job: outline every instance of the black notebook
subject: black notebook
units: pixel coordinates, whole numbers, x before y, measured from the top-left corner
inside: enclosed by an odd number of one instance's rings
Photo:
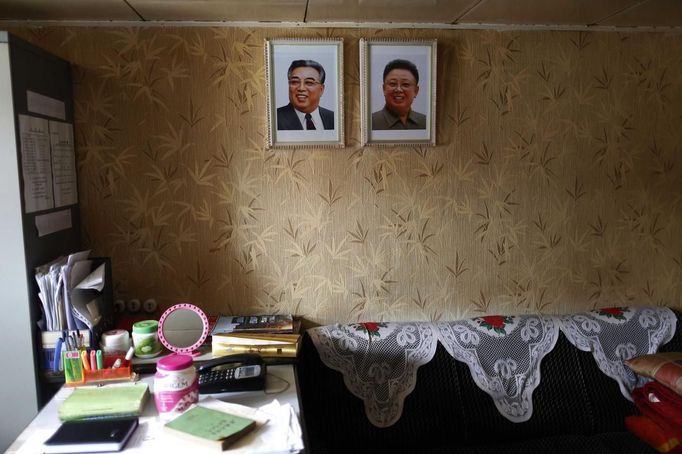
[[[138,425],[138,417],[132,418],[71,421],[64,422],[51,437],[44,442],[43,453],[81,453],[121,451]]]

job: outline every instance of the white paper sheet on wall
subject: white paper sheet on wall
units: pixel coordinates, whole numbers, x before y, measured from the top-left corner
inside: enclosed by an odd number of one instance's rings
[[[75,158],[73,130],[73,124],[56,121],[50,121],[49,124],[52,164],[52,168],[54,199],[55,207],[59,207],[76,204],[78,200],[77,189],[77,182]]]
[[[28,90],[26,91],[27,103],[27,111],[37,113],[59,119],[64,120],[66,119],[65,103],[63,101],[53,98]]]
[[[69,229],[72,227],[71,209],[67,209],[36,216],[35,221],[36,228],[38,232],[38,236],[42,237],[58,231]]]
[[[52,168],[50,152],[49,123],[46,119],[25,115],[19,115],[22,171],[24,186],[25,211],[28,213],[53,208],[54,204],[53,199]]]

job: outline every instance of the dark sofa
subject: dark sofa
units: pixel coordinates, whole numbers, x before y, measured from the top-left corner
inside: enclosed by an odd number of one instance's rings
[[[622,396],[617,382],[600,372],[591,353],[577,350],[561,332],[556,346],[541,362],[541,382],[533,394],[533,415],[527,422],[513,423],[501,416],[490,397],[474,383],[467,365],[454,359],[439,343],[434,358],[419,369],[416,388],[405,400],[401,418],[391,427],[379,428],[371,424],[365,415],[363,402],[348,391],[341,375],[323,364],[311,339],[307,333],[303,337],[297,369],[300,403],[307,454],[348,453],[552,453],[582,454],[587,453],[657,453],[627,431],[624,424],[624,416],[636,414],[635,406]],[[675,312],[678,320],[678,328],[673,339],[658,351],[682,351],[682,338],[679,312]]]

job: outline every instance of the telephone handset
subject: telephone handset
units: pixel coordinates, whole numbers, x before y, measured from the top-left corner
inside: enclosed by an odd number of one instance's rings
[[[197,369],[200,394],[206,394],[254,390],[265,389],[266,366],[259,354],[237,354],[217,358],[203,364]]]

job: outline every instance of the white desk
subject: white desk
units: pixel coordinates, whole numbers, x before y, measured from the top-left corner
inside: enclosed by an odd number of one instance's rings
[[[276,399],[282,405],[290,404],[298,418],[299,412],[298,398],[293,365],[267,366],[266,390],[212,395],[217,399],[254,408],[262,407]],[[215,449],[204,449],[201,445],[188,443],[172,438],[172,443],[166,443],[168,439],[160,440],[156,435],[163,419],[158,415],[152,394],[146,405],[140,420],[140,425],[124,452],[160,452],[167,454],[175,452],[185,454],[189,453],[215,452]],[[64,387],[56,394],[17,438],[5,453],[11,454],[40,453],[41,443],[61,425],[57,415],[58,408],[72,390]],[[255,453],[290,452],[278,450],[248,450],[248,443],[237,442],[234,447],[244,448],[237,452],[251,452]],[[146,375],[140,380],[147,383],[153,393],[153,375]],[[255,438],[267,425],[253,434]],[[157,451],[162,444],[163,451]]]

